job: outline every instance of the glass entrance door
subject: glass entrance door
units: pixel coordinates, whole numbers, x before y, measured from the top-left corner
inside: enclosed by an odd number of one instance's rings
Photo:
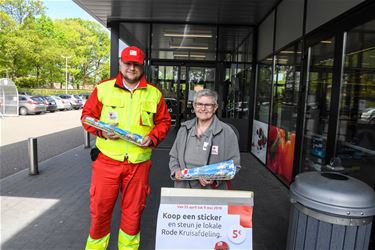
[[[203,89],[210,89],[215,90],[215,68],[211,67],[186,67],[187,75],[188,77],[186,81],[185,91],[183,96],[185,112],[183,116],[186,120],[193,118],[195,116],[193,108],[193,102],[195,93]]]
[[[186,69],[180,65],[174,66],[156,65],[152,65],[151,68],[151,77],[150,81],[162,92],[169,111],[171,116],[172,121],[172,125],[179,124],[181,120],[183,111],[183,97],[182,95],[183,89],[186,84]]]
[[[215,68],[213,67],[201,66],[203,67],[195,66],[177,65],[173,66],[163,65],[151,65],[151,77],[150,81],[158,87],[162,91],[172,119],[172,125],[179,127],[182,122],[194,117],[193,105],[194,93],[204,88],[214,89],[215,83]]]

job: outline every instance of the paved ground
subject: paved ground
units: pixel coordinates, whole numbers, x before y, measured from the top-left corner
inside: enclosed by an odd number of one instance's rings
[[[90,161],[87,150],[80,146],[43,162],[39,163],[40,175],[36,176],[29,176],[26,170],[0,180],[1,192],[1,231],[2,241],[1,250],[22,249],[42,250],[47,249],[83,249],[88,232],[89,224],[89,203]],[[254,231],[253,230],[254,249],[285,249],[289,209],[288,194],[287,189],[278,182],[275,177],[262,166],[249,154],[242,154],[243,168],[233,184],[235,189],[255,191],[255,203],[253,219]],[[154,152],[151,179],[151,195],[148,200],[148,205],[145,211],[142,222],[142,242],[141,249],[154,250],[156,219],[160,193],[160,187],[171,186],[172,182],[168,179],[168,149],[159,149]],[[112,229],[112,236],[109,249],[116,249],[117,231],[119,220],[119,210],[117,206],[114,213]]]
[[[59,132],[37,137],[38,159],[40,163],[52,157],[65,152],[77,146],[82,145],[84,138],[83,129],[80,127],[76,127]],[[21,170],[29,168],[29,162],[28,142],[24,140],[16,143],[10,144],[0,147],[0,164],[1,162],[0,179],[18,172]]]
[[[47,125],[42,129],[20,126],[21,122],[26,123],[25,117],[2,118],[2,141],[7,145],[1,147],[2,169],[5,161],[10,167],[15,166],[15,161],[21,161],[21,168],[28,168],[22,160],[25,149],[24,140],[13,143],[7,137],[12,137],[11,130],[15,136],[24,133],[28,136],[33,133],[38,136],[40,141],[45,141],[46,147],[42,151],[39,164],[40,175],[29,177],[27,169],[8,176],[0,180],[1,210],[1,249],[12,250],[79,249],[83,249],[87,236],[90,222],[89,213],[89,187],[91,171],[91,163],[89,157],[89,150],[82,147],[81,127],[70,127],[66,125],[62,127]],[[233,183],[233,189],[254,191],[255,201],[253,218],[254,232],[253,230],[254,249],[285,249],[286,242],[289,211],[288,190],[262,165],[248,153],[241,154],[243,167]],[[173,142],[174,129],[171,129],[168,137],[153,154],[153,165],[150,176],[151,192],[142,221],[142,238],[141,249],[148,250],[154,249],[155,239],[156,219],[160,196],[160,188],[173,186],[168,173],[169,148]],[[39,116],[26,116],[39,122],[44,119],[49,125],[54,118],[56,122],[62,121],[69,123],[79,121],[80,111],[71,111]],[[113,217],[112,234],[109,249],[117,249],[116,245],[120,213],[117,205]],[[4,152],[17,152],[10,160],[4,161]],[[9,125],[11,121],[17,125]],[[75,143],[81,146],[76,147]]]
[[[80,119],[81,114],[82,110],[72,110],[70,111],[61,111],[52,113],[48,113],[37,115],[33,115],[10,117],[4,117],[0,119],[0,129],[1,133],[0,142],[0,146],[4,146],[10,144],[23,141],[30,137],[39,137],[53,133],[59,132],[74,128],[81,126]]]
[[[0,179],[24,169],[29,168],[28,138],[33,137],[37,138],[38,150],[38,160],[41,162],[78,146],[83,144],[84,134],[80,122],[81,111],[63,111],[65,112],[48,113],[41,115],[33,115],[14,117],[7,117],[0,119],[1,129],[1,137],[0,156],[1,169],[0,170]]]

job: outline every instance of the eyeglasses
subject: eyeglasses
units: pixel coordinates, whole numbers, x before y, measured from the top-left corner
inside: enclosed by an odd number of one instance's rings
[[[197,108],[202,109],[203,107],[208,110],[212,110],[216,105],[217,104],[207,103],[203,103],[198,102],[194,103],[194,106]]]

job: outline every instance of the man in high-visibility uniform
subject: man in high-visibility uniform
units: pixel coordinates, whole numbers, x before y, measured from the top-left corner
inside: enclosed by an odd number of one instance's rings
[[[106,123],[114,124],[119,128],[144,136],[141,146],[136,145],[122,139],[114,133],[106,133],[88,125],[83,124],[85,130],[96,135],[96,143],[97,151],[92,151],[91,155],[94,161],[92,167],[92,177],[90,189],[90,208],[91,220],[90,233],[86,245],[86,249],[104,250],[108,246],[112,213],[119,191],[121,191],[121,219],[118,240],[118,249],[123,250],[138,249],[140,242],[140,219],[145,206],[146,198],[149,192],[148,176],[151,165],[150,160],[152,149],[165,138],[171,123],[170,115],[161,92],[157,88],[146,82],[143,72],[144,54],[139,48],[132,46],[124,49],[121,54],[120,63],[120,71],[116,78],[99,83],[87,100],[82,112],[82,122],[88,115]]]

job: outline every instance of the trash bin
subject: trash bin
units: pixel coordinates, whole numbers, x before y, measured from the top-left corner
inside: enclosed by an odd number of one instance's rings
[[[348,249],[368,249],[372,225],[372,218],[375,213],[375,194],[373,189],[366,184],[354,178],[342,174],[331,172],[308,172],[297,175],[294,182],[290,185],[290,199],[292,204],[290,215],[287,245],[287,249]]]

